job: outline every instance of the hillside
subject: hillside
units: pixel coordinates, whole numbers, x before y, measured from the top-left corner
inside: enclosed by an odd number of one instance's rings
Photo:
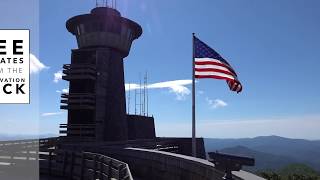
[[[220,150],[219,152],[244,156],[251,157],[255,158],[255,166],[251,167],[247,166],[242,169],[248,170],[252,172],[255,172],[259,170],[265,170],[267,169],[272,170],[276,170],[281,168],[289,164],[294,163],[297,161],[289,157],[271,154],[252,150],[243,146],[234,146],[236,147],[225,148]]]
[[[269,171],[271,170],[265,171],[261,171],[256,174],[258,174],[266,179],[270,179],[287,180],[319,180],[320,178],[320,174],[310,167],[306,165],[302,164],[291,164],[277,171]]]
[[[205,146],[207,152],[225,149],[226,148],[233,148],[237,146],[242,146],[247,148],[256,152],[266,153],[270,155],[273,155],[281,159],[285,157],[287,158],[283,160],[284,162],[290,158],[290,162],[295,161],[293,162],[302,163],[308,165],[315,169],[315,170],[320,171],[320,141],[314,141],[299,139],[292,139],[275,136],[263,136],[261,137],[252,138],[232,139],[205,139]],[[255,158],[258,158],[259,153]],[[274,167],[270,167],[271,169]]]
[[[287,176],[295,174],[298,175],[302,175],[317,176],[320,174],[314,170],[310,167],[302,164],[291,164],[279,170],[278,173],[283,176]]]

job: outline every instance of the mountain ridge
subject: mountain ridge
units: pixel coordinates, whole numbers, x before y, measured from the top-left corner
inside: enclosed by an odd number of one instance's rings
[[[260,137],[251,138],[229,139],[222,139],[206,138],[204,139],[205,147],[207,152],[214,151],[219,151],[226,148],[233,148],[237,146],[242,146],[254,151],[270,154],[276,156],[283,157],[287,157],[294,160],[298,163],[302,163],[308,165],[312,167],[318,171],[320,171],[320,140],[291,139],[278,136],[258,136]]]

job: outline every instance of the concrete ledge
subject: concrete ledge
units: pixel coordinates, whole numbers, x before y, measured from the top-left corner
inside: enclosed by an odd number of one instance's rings
[[[206,160],[201,159],[183,155],[166,152],[136,148],[128,148],[124,149],[109,149],[106,153],[110,156],[125,162],[129,164],[131,170],[134,178],[142,179],[159,180],[200,180],[221,180],[224,175],[224,172],[219,171],[214,168],[214,164]],[[234,179],[240,179],[239,177]]]
[[[235,176],[240,177],[245,180],[265,180],[265,179],[254,174],[244,171],[240,170],[242,171],[236,171],[232,172]]]

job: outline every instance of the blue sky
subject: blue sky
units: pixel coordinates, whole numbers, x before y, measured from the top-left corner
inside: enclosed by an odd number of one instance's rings
[[[150,95],[149,113],[154,115],[157,128],[157,136],[191,136],[191,87],[188,80],[191,80],[191,54],[192,50],[191,33],[195,32],[198,37],[221,54],[236,70],[244,88],[242,93],[237,94],[228,90],[226,83],[220,80],[199,80],[196,85],[197,91],[197,135],[205,137],[217,137],[221,138],[230,137],[250,137],[262,135],[279,135],[287,137],[314,139],[320,139],[320,104],[318,70],[320,66],[319,58],[320,26],[317,21],[320,17],[319,7],[320,2],[316,0],[303,1],[289,0],[273,1],[235,0],[170,1],[146,0],[139,0],[134,1],[124,0],[118,2],[118,8],[122,15],[139,23],[143,29],[143,35],[133,43],[130,55],[125,60],[125,83],[139,83],[139,75],[148,70],[150,84],[158,83],[157,88],[149,89]],[[62,65],[70,62],[71,49],[76,47],[76,40],[65,28],[65,21],[72,16],[89,12],[95,5],[95,1],[63,0],[43,0],[40,4],[40,18],[39,22],[40,30],[40,54],[38,58],[47,68],[32,76],[34,92],[39,92],[39,97],[31,100],[39,99],[39,104],[33,107],[39,111],[32,113],[40,119],[40,133],[58,133],[58,124],[66,122],[66,112],[59,110],[60,95],[59,91],[68,87],[67,82],[60,81],[54,82],[54,74],[61,71]],[[29,107],[21,105],[14,119],[22,125],[29,123],[23,120],[24,114]],[[9,118],[15,106],[1,105],[1,110]],[[132,113],[135,107],[130,106]],[[12,133],[17,131],[12,127]]]

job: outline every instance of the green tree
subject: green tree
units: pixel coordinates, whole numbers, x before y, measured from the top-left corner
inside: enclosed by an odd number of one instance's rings
[[[272,171],[268,170],[259,172],[257,174],[264,178],[268,180],[320,180],[320,176],[319,173],[314,170],[310,167],[306,165],[302,164],[291,164],[277,171]]]

